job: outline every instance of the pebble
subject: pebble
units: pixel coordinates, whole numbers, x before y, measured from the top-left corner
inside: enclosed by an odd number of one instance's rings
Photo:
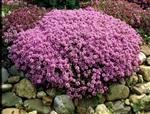
[[[41,92],[37,92],[37,98],[41,98],[47,95],[46,94],[44,91],[39,91]]]
[[[20,76],[13,76],[8,78],[8,83],[14,84],[15,83],[19,82],[20,78]]]
[[[142,52],[140,52],[139,57],[139,58],[141,62],[141,64],[145,62],[146,58],[145,54]]]
[[[19,109],[15,108],[7,108],[2,110],[2,114],[20,114]]]
[[[7,70],[7,68],[6,70],[3,66],[1,69],[2,75],[2,83],[4,83],[8,80],[9,74]]]
[[[50,114],[57,114],[57,112],[53,111],[51,111]]]
[[[73,114],[75,110],[75,108],[73,102],[69,96],[65,95],[59,95],[55,97],[54,100],[54,109],[55,109],[57,113],[64,114]]]
[[[149,56],[146,61],[147,61],[147,64],[150,65],[150,56]]]
[[[30,81],[26,79],[22,79],[20,82],[15,85],[15,91],[18,96],[23,97],[30,99],[31,98],[35,98],[36,96],[36,89],[35,88]]]
[[[120,84],[114,84],[109,87],[110,88],[109,92],[110,91],[107,95],[107,100],[110,101],[122,99],[124,99],[128,97],[130,92],[129,88],[127,86]]]
[[[111,114],[107,107],[103,104],[101,104],[97,106],[96,109],[96,114]]]
[[[1,86],[2,92],[5,92],[11,90],[12,86],[11,84],[2,84]]]
[[[140,68],[140,72],[143,77],[145,81],[150,81],[150,66],[141,65]]]

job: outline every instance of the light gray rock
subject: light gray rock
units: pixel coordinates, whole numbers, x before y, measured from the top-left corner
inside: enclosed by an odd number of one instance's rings
[[[104,104],[101,104],[97,106],[95,112],[96,110],[96,114],[111,114],[111,113],[108,109]]]
[[[75,108],[73,103],[70,97],[66,95],[58,95],[60,96],[56,96],[54,99],[54,109],[55,109],[57,113],[64,114],[74,114]]]
[[[146,56],[150,56],[150,47],[145,45],[143,46],[141,46],[141,50]]]
[[[139,94],[145,94],[150,93],[150,82],[146,82],[148,83],[139,84],[135,85],[132,90],[134,93]]]
[[[26,79],[22,79],[20,82],[15,85],[15,91],[18,96],[27,98],[31,99],[29,98],[35,98],[36,96],[36,89],[35,88],[30,81]]]
[[[7,109],[3,109],[1,113],[2,114],[20,114],[20,113],[19,109],[15,108],[5,108]]]
[[[148,66],[142,65],[141,67],[140,65],[140,70],[141,74],[143,77],[145,81],[150,81],[150,66]]]
[[[41,98],[47,95],[46,94],[44,91],[39,91],[41,92],[37,92],[37,98]]]
[[[131,107],[129,106],[125,106],[124,102],[120,101],[115,101],[117,102],[113,103],[112,110],[113,114],[129,114],[130,110],[131,112]]]
[[[12,86],[11,84],[2,84],[1,86],[2,92],[5,92],[11,90]]]
[[[142,51],[141,53],[140,51],[139,58],[141,62],[141,64],[146,61],[146,57],[144,53]]]
[[[109,88],[109,93],[107,95],[107,100],[110,101],[122,99],[124,99],[128,97],[130,92],[128,87],[124,85],[120,84],[113,84],[115,85],[111,85]]]
[[[131,97],[130,96],[130,100],[132,103],[132,107],[135,113],[136,112],[143,110],[146,111],[150,111],[150,95],[146,95],[144,94],[139,96],[135,95]]]
[[[44,105],[40,99],[28,99],[30,100],[25,100],[24,102],[24,106],[27,111],[34,111],[35,110],[39,113],[45,114],[49,114],[51,109],[50,108],[49,106]]]
[[[15,93],[9,92],[5,93],[3,93],[2,96],[2,105],[8,107],[15,106],[19,104],[22,104],[22,99],[14,94]]]
[[[150,56],[149,56],[146,61],[147,61],[147,64],[150,65]]]
[[[1,69],[2,75],[2,83],[4,83],[8,80],[9,74],[7,70],[7,68],[6,70],[3,66]]]
[[[57,112],[53,111],[51,111],[50,114],[57,114]]]
[[[88,107],[86,114],[94,114],[95,111],[94,110],[92,107]]]

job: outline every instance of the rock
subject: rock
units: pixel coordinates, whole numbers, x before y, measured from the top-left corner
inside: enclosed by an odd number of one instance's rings
[[[141,50],[146,56],[150,56],[150,47],[149,47],[145,45],[143,46],[141,46]]]
[[[16,95],[23,97],[31,99],[29,98],[35,98],[36,96],[36,89],[35,88],[30,81],[26,79],[22,79],[20,82],[15,85],[15,92],[18,94]]]
[[[8,91],[11,90],[12,86],[11,84],[2,84],[1,86],[2,92]]]
[[[129,99],[126,99],[125,102],[126,105],[130,105],[130,103]]]
[[[143,110],[146,111],[150,111],[150,95],[146,95],[144,94],[139,96],[135,95],[131,97],[130,96],[130,100],[132,103],[132,107],[135,113],[136,112]]]
[[[150,64],[150,56],[149,56],[146,61],[149,66]]]
[[[147,66],[143,65],[141,66],[140,67],[140,71],[145,81],[150,81],[150,66]]]
[[[87,98],[83,98],[83,99],[78,101],[77,109],[77,113],[80,114],[86,114],[88,108],[91,107],[96,107],[99,103],[104,102],[103,99],[104,98],[100,95],[98,95],[98,97]]]
[[[144,112],[144,114],[150,114],[150,112]]]
[[[112,110],[113,114],[129,114],[130,110],[131,112],[131,107],[129,106],[125,106],[125,104],[124,103],[120,101],[115,101],[117,102],[113,103]]]
[[[129,101],[132,103],[138,103],[142,98],[146,96],[147,95],[143,94],[141,95],[132,95],[129,97]]]
[[[97,106],[96,109],[96,114],[112,114],[110,112],[104,104],[101,104]]]
[[[132,88],[132,91],[137,94],[145,94],[143,93],[147,94],[145,93],[150,93],[150,82],[146,82],[148,83],[138,84]]]
[[[144,81],[143,76],[139,74],[138,77],[138,81],[139,83],[143,83]]]
[[[47,105],[51,105],[53,100],[52,98],[48,96],[44,96],[42,99],[43,104]]]
[[[55,97],[54,100],[54,109],[55,109],[57,113],[64,114],[74,114],[75,108],[73,103],[70,97],[66,95],[59,95]]]
[[[20,78],[20,76],[13,76],[8,78],[8,83],[14,84],[15,83],[19,82]]]
[[[135,73],[133,73],[129,78],[128,77],[126,81],[128,86],[135,85],[137,82],[138,84],[138,75]]]
[[[139,57],[139,58],[141,62],[141,65],[144,61],[145,63],[146,58],[145,54],[142,52],[140,52]]]
[[[57,112],[53,111],[51,111],[50,114],[57,114]]]
[[[41,92],[37,92],[37,98],[41,98],[47,95],[46,94],[44,91],[39,91]]]
[[[11,66],[8,70],[10,74],[10,75],[14,76],[19,75],[19,71],[17,69],[15,65]]]
[[[88,107],[86,114],[94,114],[94,109],[92,107]]]
[[[1,69],[2,75],[2,83],[4,83],[8,80],[9,74],[7,70],[7,68],[6,70],[3,66]]]
[[[15,108],[7,108],[2,110],[2,114],[20,114],[19,109]]]
[[[109,89],[111,89],[108,91],[110,91],[107,96],[107,100],[110,101],[116,100],[123,99],[127,98],[129,96],[129,92],[130,92],[128,87],[124,85],[118,84],[113,84],[115,85],[111,85]]]
[[[9,92],[5,93],[3,93],[2,96],[2,105],[6,107],[9,107],[19,105],[17,104],[22,104],[22,99],[14,94],[15,93]]]
[[[50,113],[50,107],[43,104],[41,100],[39,99],[28,99],[30,100],[25,100],[24,102],[24,106],[26,109],[26,110],[30,111],[34,111],[35,110],[39,113],[46,114]]]
[[[37,111],[33,111],[28,113],[26,114],[37,114]]]

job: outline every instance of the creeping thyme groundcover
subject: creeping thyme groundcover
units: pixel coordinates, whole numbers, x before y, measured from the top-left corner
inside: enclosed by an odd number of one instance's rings
[[[86,95],[95,96],[98,92],[103,93],[107,90],[107,82],[120,80],[127,76],[131,75],[132,72],[136,70],[139,64],[138,54],[140,50],[139,45],[141,38],[132,27],[121,21],[105,14],[96,11],[92,9],[65,10],[57,10],[55,9],[46,14],[33,29],[29,29],[18,34],[16,39],[10,47],[9,52],[10,52],[9,56],[16,66],[27,73],[28,77],[35,85],[42,84],[47,80],[51,86],[65,89],[67,94],[74,98],[81,98]]]

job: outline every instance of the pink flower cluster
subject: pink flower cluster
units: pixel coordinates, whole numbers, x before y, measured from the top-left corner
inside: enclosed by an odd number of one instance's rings
[[[42,17],[46,12],[46,10],[35,6],[31,6],[29,7],[22,7],[13,11],[8,15],[6,15],[3,19],[3,36],[7,42],[12,42],[16,37],[17,33],[22,32],[20,31],[26,30],[32,28],[34,28],[36,24]]]
[[[16,4],[17,4],[23,1],[24,0],[2,0],[2,3],[5,4],[9,5]]]
[[[53,10],[45,15],[36,27],[19,33],[16,40],[13,43],[9,50],[10,53],[9,56],[16,66],[27,73],[28,78],[35,84],[41,84],[48,81],[51,86],[56,87],[62,88],[66,90],[67,94],[74,98],[81,98],[86,95],[91,96],[95,96],[99,92],[103,93],[103,92],[107,91],[107,81],[116,81],[128,76],[138,68],[139,62],[138,55],[140,50],[139,45],[141,38],[132,27],[126,24],[126,23],[105,14],[93,10],[87,9],[89,10],[78,9],[80,10]]]

